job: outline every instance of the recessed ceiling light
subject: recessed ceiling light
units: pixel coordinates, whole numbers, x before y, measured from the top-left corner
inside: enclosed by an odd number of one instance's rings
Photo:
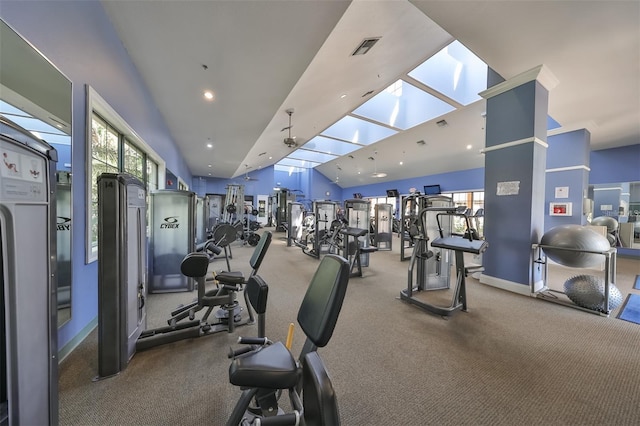
[[[342,99],[344,99],[347,95],[348,94],[343,94],[339,97]]]
[[[401,161],[400,160],[399,165],[403,165],[403,161]]]
[[[472,149],[472,145],[470,144],[466,146],[467,151],[468,150]]]
[[[213,145],[211,143],[207,143],[206,147],[209,148],[213,148]]]
[[[210,168],[213,166],[210,164],[207,166]]]
[[[214,99],[214,93],[212,91],[208,91],[208,90],[204,92],[204,95],[205,99],[210,100],[210,101]]]
[[[274,157],[270,156],[269,159],[270,160]]]

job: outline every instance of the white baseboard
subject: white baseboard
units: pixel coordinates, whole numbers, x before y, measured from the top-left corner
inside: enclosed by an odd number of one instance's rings
[[[482,274],[480,277],[480,282],[487,285],[509,291],[519,294],[527,296],[533,296],[530,289],[529,285],[522,284],[498,278]],[[539,283],[542,285],[542,282]]]

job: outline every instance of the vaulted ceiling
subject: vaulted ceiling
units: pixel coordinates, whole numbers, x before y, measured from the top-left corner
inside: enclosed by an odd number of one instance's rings
[[[282,142],[288,135],[288,109],[293,109],[291,132],[299,146],[305,143],[399,79],[410,80],[406,74],[454,40],[458,40],[506,79],[543,64],[558,80],[560,84],[549,93],[549,114],[562,125],[561,131],[587,128],[591,133],[592,150],[640,143],[640,3],[633,1],[405,1],[277,0],[255,1],[102,1],[104,8],[142,76],[194,176],[232,178],[276,163],[294,150]],[[345,187],[479,167],[485,163],[480,151],[484,144],[484,100],[465,106],[454,103],[453,111],[377,142],[316,167],[321,173]],[[367,55],[351,56],[356,47],[366,38],[380,38]],[[385,178],[370,177],[374,167],[387,173]],[[430,87],[421,88],[443,100],[451,101]],[[204,90],[211,90],[215,97],[211,102],[202,97]],[[445,128],[435,124],[443,118],[449,123]],[[369,158],[375,157],[375,167]]]

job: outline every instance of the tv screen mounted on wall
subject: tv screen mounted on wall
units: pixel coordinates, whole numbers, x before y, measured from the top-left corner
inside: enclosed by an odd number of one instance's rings
[[[427,195],[436,195],[441,194],[441,189],[439,184],[435,185],[425,185],[424,188],[424,194]]]

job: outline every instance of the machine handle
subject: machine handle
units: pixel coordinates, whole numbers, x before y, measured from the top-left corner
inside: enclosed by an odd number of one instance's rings
[[[269,340],[265,337],[239,337],[238,339],[238,343],[240,344],[257,345],[261,345],[263,346],[269,344]]]

